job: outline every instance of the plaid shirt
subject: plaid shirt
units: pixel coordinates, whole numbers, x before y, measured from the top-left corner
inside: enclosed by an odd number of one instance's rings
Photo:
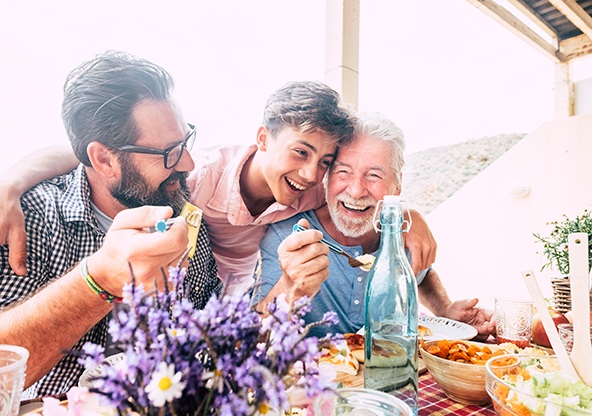
[[[21,199],[21,204],[25,217],[27,237],[27,264],[28,272],[26,276],[18,276],[11,269],[8,262],[8,246],[0,246],[0,310],[31,295],[48,283],[64,275],[84,258],[96,252],[102,245],[105,235],[100,229],[90,205],[90,189],[84,168],[81,164],[74,172],[41,183],[24,194]],[[196,254],[190,261],[185,284],[190,287],[189,298],[197,307],[202,308],[213,293],[219,294],[223,285],[217,277],[217,269],[212,253],[206,228],[202,223],[198,237]],[[40,380],[23,393],[22,400],[65,392],[77,382],[84,369],[73,355],[67,355]],[[84,343],[89,342],[105,345],[107,332],[108,316],[98,323],[74,346],[73,350],[80,350]]]

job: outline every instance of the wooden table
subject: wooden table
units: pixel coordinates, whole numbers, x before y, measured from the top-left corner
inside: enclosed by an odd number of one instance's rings
[[[462,416],[477,415],[495,416],[496,414],[491,404],[487,406],[482,406],[466,405],[458,403],[448,398],[427,371],[421,359],[419,359],[419,369],[420,375],[418,380],[419,396],[419,407],[418,412],[419,416],[425,416],[434,415],[438,416],[451,415],[458,415]],[[364,387],[363,364],[360,364],[360,370],[356,376],[339,373],[336,379],[337,382],[343,382],[343,387],[347,387],[360,388]]]

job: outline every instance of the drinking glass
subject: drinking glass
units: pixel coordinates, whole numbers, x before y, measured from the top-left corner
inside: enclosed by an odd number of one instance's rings
[[[565,349],[568,354],[570,354],[573,347],[573,337],[574,339],[573,330],[573,324],[568,323],[558,324],[558,330],[559,336]],[[590,328],[591,338],[592,343],[592,327]]]
[[[508,342],[512,343],[521,348],[526,348],[530,345],[532,325],[533,305],[533,301],[504,297],[496,297],[494,304],[494,313],[496,324],[496,328],[497,344]]]
[[[29,356],[29,352],[25,348],[9,345],[0,345],[0,416],[13,416],[18,415],[19,411],[21,394],[24,386],[26,362]]]
[[[358,388],[342,388],[337,390],[339,394],[335,398],[333,415],[338,416],[412,416],[413,412],[411,408],[404,401],[389,394],[375,390]]]

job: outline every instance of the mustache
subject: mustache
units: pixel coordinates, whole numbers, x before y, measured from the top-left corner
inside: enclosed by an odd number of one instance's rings
[[[161,183],[161,186],[167,186],[177,181],[181,183],[185,183],[188,176],[188,172],[173,172],[166,180]]]

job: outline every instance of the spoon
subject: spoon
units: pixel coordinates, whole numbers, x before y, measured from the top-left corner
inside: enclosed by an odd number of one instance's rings
[[[347,258],[349,266],[353,268],[359,268],[357,267],[367,266],[367,263],[364,263],[352,257],[343,250],[343,249],[336,245],[335,245],[324,238],[320,241],[327,245],[330,249],[336,253],[341,255]],[[308,230],[302,226],[296,223],[293,227],[293,231],[297,232],[306,231]]]
[[[568,235],[569,251],[569,262],[571,293],[573,316],[574,341],[571,356],[571,360],[576,370],[583,382],[589,386],[592,386],[592,348],[590,340],[590,304],[588,272],[589,258],[588,233],[574,233]]]
[[[541,319],[544,328],[553,349],[561,367],[561,374],[567,376],[580,379],[560,339],[556,328],[554,324],[537,282],[533,272],[529,270],[522,272],[522,276],[536,307]]]

